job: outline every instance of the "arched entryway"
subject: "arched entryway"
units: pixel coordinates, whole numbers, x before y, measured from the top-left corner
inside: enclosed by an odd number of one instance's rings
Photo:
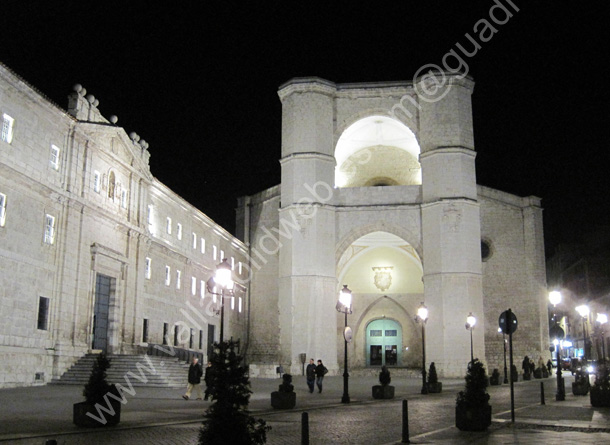
[[[397,321],[389,319],[378,319],[369,323],[366,328],[366,366],[396,366],[402,362],[402,327]]]

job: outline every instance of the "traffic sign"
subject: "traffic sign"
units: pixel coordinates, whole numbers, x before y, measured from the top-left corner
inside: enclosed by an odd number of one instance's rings
[[[499,320],[499,326],[504,334],[510,334],[514,333],[517,329],[518,323],[517,318],[513,312],[509,309],[510,310],[505,311],[500,315]]]

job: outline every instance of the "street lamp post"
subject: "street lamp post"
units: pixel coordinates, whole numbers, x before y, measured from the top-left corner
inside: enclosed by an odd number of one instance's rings
[[[553,291],[549,293],[549,300],[554,307],[554,324],[550,330],[550,334],[553,339],[553,343],[555,346],[556,351],[557,373],[557,384],[556,401],[565,401],[565,388],[561,368],[561,354],[560,350],[561,342],[565,335],[563,329],[559,326],[555,310],[556,305],[561,302],[562,296],[559,291]]]
[[[224,298],[227,296],[234,297],[234,287],[235,283],[232,279],[231,267],[228,263],[226,257],[221,263],[217,265],[215,274],[206,283],[208,292],[212,294],[220,297],[220,342],[224,342]]]
[[[425,326],[428,316],[428,310],[422,301],[417,311],[416,321],[421,323],[422,329],[422,385],[421,394],[428,394],[428,389],[426,381],[425,356]]]
[[[604,325],[608,322],[608,318],[606,314],[600,313],[599,314],[598,312],[596,321],[600,324],[600,334],[602,346],[602,358],[604,365],[606,360],[605,343],[605,338]]]
[[[348,363],[348,358],[347,345],[349,340],[351,340],[351,331],[347,325],[347,315],[352,313],[352,291],[345,284],[339,294],[339,298],[336,307],[337,311],[345,314],[344,344],[344,363],[343,384],[344,382],[343,395],[341,401],[343,403],[350,403],[350,399],[348,389],[349,384]]]
[[[505,335],[504,331],[500,328],[498,330],[502,331],[503,337],[503,342],[504,362],[504,379],[503,383],[505,384],[509,383],[507,375],[507,351]]]
[[[466,320],[466,326],[465,324],[466,329],[470,331],[470,342],[471,362],[475,361],[474,360],[473,351],[473,331],[477,321],[475,316],[470,312]]]
[[[578,312],[582,319],[583,327],[583,361],[587,361],[588,356],[587,351],[588,353],[587,343],[586,324],[585,322],[589,315],[590,311],[588,305],[580,305],[575,308],[577,312]]]

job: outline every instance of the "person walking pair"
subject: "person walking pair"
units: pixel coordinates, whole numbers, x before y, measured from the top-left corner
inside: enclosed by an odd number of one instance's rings
[[[314,383],[318,388],[318,392],[321,393],[323,388],[323,380],[324,376],[328,373],[328,369],[323,365],[322,360],[318,360],[317,367],[314,363],[314,359],[312,357],[306,369],[306,379],[310,394],[314,392]]]

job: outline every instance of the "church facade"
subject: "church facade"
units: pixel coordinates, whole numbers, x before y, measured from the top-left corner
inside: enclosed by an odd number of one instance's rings
[[[265,375],[265,363],[280,362],[294,373],[300,372],[302,357],[322,359],[330,370],[341,374],[343,367],[345,317],[335,307],[343,285],[352,291],[353,311],[347,318],[352,337],[348,347],[349,369],[388,365],[421,369],[425,336],[426,367],[432,360],[442,376],[463,376],[471,353],[470,332],[464,327],[471,312],[477,319],[472,338],[473,353],[491,368],[503,368],[505,336],[498,332],[500,314],[510,308],[517,315],[518,329],[513,336],[515,356],[548,357],[548,329],[541,201],[535,197],[519,197],[476,184],[471,98],[475,83],[469,78],[445,76],[446,87],[428,95],[430,85],[407,82],[363,84],[336,84],[320,78],[296,78],[281,86],[282,122],[281,185],[239,200],[237,233],[249,246],[253,271],[250,362],[262,364],[256,370]],[[418,307],[424,303],[429,313],[425,326],[416,318]]]
[[[236,237],[232,235],[155,178],[149,168],[148,143],[100,113],[97,99],[78,85],[69,96],[67,111],[56,105],[4,65],[0,64],[0,283],[0,387],[42,384],[59,377],[84,353],[103,350],[111,354],[142,353],[154,346],[207,354],[220,333],[220,299],[209,293],[206,284],[221,261],[226,258],[238,287],[224,302],[224,338],[240,339],[252,377],[276,377],[276,367],[282,365],[286,372],[301,373],[303,356],[322,359],[333,374],[342,372],[344,316],[335,310],[339,290],[346,284],[353,293],[353,312],[346,318],[354,336],[348,347],[350,369],[386,366],[418,368],[422,359],[422,335],[425,331],[426,362],[434,361],[441,376],[462,376],[470,356],[470,333],[463,327],[470,311],[478,320],[472,333],[474,354],[491,368],[502,368],[504,337],[497,331],[499,314],[511,307],[520,322],[514,337],[515,357],[549,354],[541,206],[538,198],[516,196],[476,184],[471,99],[474,83],[468,78],[448,77],[450,88],[433,98],[424,97],[417,83],[336,84],[319,78],[294,79],[279,88],[282,107],[281,184],[238,201]],[[422,302],[430,312],[425,327],[414,318]]]

